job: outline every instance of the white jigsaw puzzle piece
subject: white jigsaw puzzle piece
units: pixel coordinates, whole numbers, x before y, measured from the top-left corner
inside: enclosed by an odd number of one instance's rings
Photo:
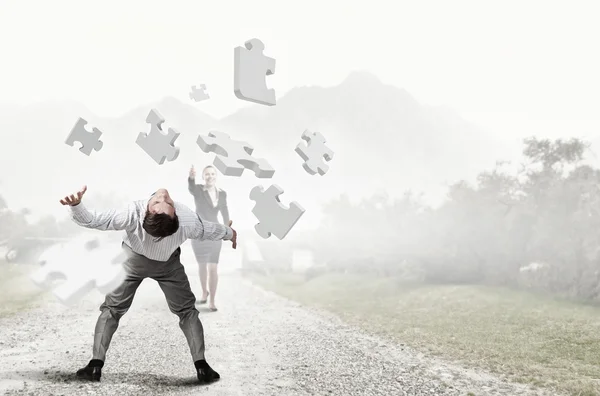
[[[306,144],[300,143],[296,146],[295,152],[304,160],[303,167],[307,173],[314,175],[318,173],[322,176],[328,171],[329,167],[325,161],[329,161],[333,158],[334,152],[325,145],[326,141],[323,135],[318,132],[312,133],[306,129],[300,137],[307,142]]]
[[[173,161],[177,159],[180,151],[179,147],[173,146],[180,133],[170,127],[167,134],[163,133],[162,126],[165,120],[163,116],[155,109],[151,109],[145,121],[151,125],[150,133],[139,133],[135,143],[142,148],[157,164],[161,165],[166,161]]]
[[[252,189],[250,193],[250,199],[255,201],[256,205],[252,211],[259,221],[259,223],[255,225],[255,229],[260,236],[266,239],[273,235],[282,240],[289,232],[298,221],[306,210],[296,202],[291,202],[289,208],[280,203],[279,197],[284,191],[280,186],[273,184],[265,191],[262,186],[257,186]]]
[[[33,283],[42,288],[48,288],[54,279],[65,279],[62,283],[53,290],[53,294],[57,297],[60,302],[66,305],[71,305],[77,302],[94,288],[98,289],[103,294],[109,293],[121,284],[126,276],[126,272],[122,264],[126,257],[123,253],[118,253],[113,249],[108,249],[104,247],[87,250],[80,241],[76,241],[77,244],[59,245],[47,250],[39,259],[46,263],[29,277]]]
[[[214,161],[215,167],[223,174],[229,176],[241,176],[245,168],[246,169],[253,171],[258,178],[270,178],[274,175],[275,171],[265,159],[260,158],[256,158],[251,155],[254,149],[248,142],[232,140],[229,135],[223,132],[213,130],[206,136],[198,135],[197,143],[201,150],[207,153],[212,152],[217,154]]]
[[[99,140],[102,134],[102,132],[96,128],[93,128],[91,133],[86,130],[85,126],[87,122],[84,118],[79,118],[69,134],[65,142],[68,145],[73,147],[75,142],[80,142],[82,146],[79,149],[79,151],[89,156],[93,150],[98,151],[103,147],[103,142]]]
[[[206,91],[206,85],[204,84],[200,84],[200,88],[195,87],[197,86],[192,86],[191,89],[192,90],[189,94],[190,99],[192,99],[196,102],[198,102],[209,99],[210,97]]]
[[[272,58],[268,57],[263,54],[265,47],[263,43],[258,39],[254,38],[245,42],[245,47],[239,46],[234,49],[234,94],[240,99],[271,106],[276,104],[275,89],[268,89],[266,83],[266,76],[274,74],[276,61]]]

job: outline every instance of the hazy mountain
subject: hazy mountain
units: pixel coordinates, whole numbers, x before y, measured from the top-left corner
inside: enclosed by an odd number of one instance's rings
[[[470,125],[451,109],[420,105],[407,91],[382,83],[370,73],[354,72],[338,86],[324,88],[315,86],[294,88],[279,99],[276,106],[269,107],[251,103],[246,107],[221,120],[214,119],[193,106],[171,98],[141,106],[117,118],[100,118],[78,103],[43,103],[24,107],[0,105],[0,126],[2,133],[0,187],[11,207],[28,207],[62,213],[58,198],[86,182],[91,193],[115,194],[114,198],[120,200],[141,198],[162,185],[171,189],[176,198],[192,205],[186,184],[187,172],[192,162],[199,168],[213,161],[215,155],[203,153],[196,144],[197,134],[207,134],[210,129],[217,129],[230,134],[233,139],[246,141],[254,147],[254,155],[268,160],[277,170],[273,179],[258,179],[248,170],[239,178],[221,176],[221,186],[229,192],[234,218],[250,227],[256,222],[250,213],[254,203],[247,198],[253,185],[278,183],[286,192],[280,197],[283,204],[296,200],[308,211],[298,226],[308,226],[317,222],[316,211],[320,204],[344,192],[353,197],[368,196],[384,189],[394,196],[409,188],[440,194],[445,191],[444,184],[462,178],[472,179],[482,169],[491,167],[502,154],[495,140]],[[180,148],[180,157],[175,161],[159,166],[135,144],[138,133],[150,131],[144,119],[151,108],[157,108],[166,119],[163,128],[173,127],[182,133],[176,143]],[[311,176],[303,170],[301,159],[294,151],[304,129],[322,132],[334,154],[328,174]],[[103,132],[104,148],[88,157],[63,143],[79,116]]]
[[[311,187],[317,180],[319,193],[348,191],[352,194],[369,195],[374,189],[383,188],[396,193],[408,188],[431,191],[443,189],[444,182],[452,182],[459,178],[471,178],[485,167],[493,166],[498,145],[493,138],[469,124],[449,108],[423,106],[404,90],[382,83],[370,73],[354,72],[338,86],[328,88],[318,87],[302,87],[291,90],[272,107],[261,107],[259,112],[253,112],[251,108],[244,109],[222,120],[223,127],[240,135],[251,136],[255,143],[257,156],[269,148],[269,155],[287,175],[313,194]],[[330,172],[325,176],[308,176],[301,168],[301,159],[293,151],[304,129],[321,132],[335,153],[334,160],[330,162]]]

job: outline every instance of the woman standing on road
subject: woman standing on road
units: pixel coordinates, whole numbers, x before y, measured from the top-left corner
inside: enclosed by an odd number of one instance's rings
[[[227,196],[226,192],[216,186],[216,169],[210,165],[205,167],[202,172],[202,178],[205,184],[196,184],[195,179],[196,173],[193,164],[189,172],[188,183],[188,187],[189,191],[194,197],[196,208],[196,213],[204,220],[218,223],[218,213],[221,212],[224,224],[228,224],[230,219],[227,203]],[[222,241],[197,240],[193,239],[191,243],[199,268],[200,281],[202,289],[202,298],[196,302],[203,304],[209,299],[209,309],[212,311],[217,311],[215,304],[215,298],[218,281],[218,276],[217,269],[222,245]]]

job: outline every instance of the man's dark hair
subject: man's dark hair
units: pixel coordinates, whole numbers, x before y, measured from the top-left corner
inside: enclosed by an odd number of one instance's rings
[[[156,243],[166,237],[172,235],[179,229],[179,221],[177,215],[171,217],[165,213],[151,213],[147,210],[143,223],[143,229],[150,235],[156,238]]]

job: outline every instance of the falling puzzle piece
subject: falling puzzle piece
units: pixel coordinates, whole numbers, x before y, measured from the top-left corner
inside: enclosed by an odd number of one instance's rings
[[[334,154],[332,150],[325,146],[326,141],[323,135],[319,132],[311,133],[309,130],[305,130],[302,135],[301,138],[307,142],[307,144],[299,143],[296,147],[295,151],[304,160],[303,167],[307,173],[314,175],[318,173],[322,176],[328,171],[329,167],[325,162],[331,160]]]
[[[250,199],[255,201],[256,205],[252,211],[259,221],[259,223],[255,225],[255,229],[260,236],[264,238],[269,238],[272,234],[281,240],[286,236],[306,210],[296,202],[291,202],[288,209],[281,203],[278,196],[283,194],[284,190],[280,186],[273,184],[265,191],[262,186],[257,186],[252,189],[250,193]]]
[[[214,164],[219,171],[225,175],[230,176],[241,176],[245,168],[253,171],[258,178],[271,178],[275,171],[265,159],[260,158],[256,158],[251,155],[254,149],[248,142],[232,140],[228,134],[214,130],[209,132],[208,136],[204,136],[200,135],[196,141],[201,150],[207,153],[212,152],[216,153]]]
[[[135,143],[142,148],[157,164],[161,165],[166,161],[174,161],[179,155],[179,148],[174,146],[174,142],[181,133],[170,127],[167,134],[163,133],[162,126],[165,120],[163,116],[155,109],[151,109],[145,121],[151,125],[150,133],[139,133]]]
[[[258,39],[254,38],[245,42],[245,47],[239,46],[234,49],[234,94],[240,99],[271,106],[276,104],[275,89],[268,89],[266,83],[266,76],[274,74],[276,61],[272,58],[268,57],[263,54],[265,47],[263,43]]]
[[[44,257],[45,264],[29,277],[40,288],[48,289],[54,280],[60,279],[64,281],[54,289],[53,293],[62,304],[71,305],[77,302],[84,296],[95,288],[101,293],[106,294],[112,291],[122,283],[126,276],[126,272],[122,264],[127,256],[123,253],[116,254],[114,249],[96,248],[89,250],[80,245],[76,247],[59,245],[51,248]]]
[[[84,126],[88,123],[84,118],[79,118],[69,134],[65,142],[68,145],[73,147],[76,141],[81,143],[79,151],[89,156],[93,150],[98,151],[103,147],[103,142],[99,140],[102,132],[96,128],[92,128],[93,132],[88,132]]]
[[[196,102],[198,102],[209,99],[210,98],[207,92],[206,91],[206,85],[204,84],[200,84],[199,90],[196,86],[192,86],[191,89],[192,90],[189,94],[190,99],[192,99]]]

